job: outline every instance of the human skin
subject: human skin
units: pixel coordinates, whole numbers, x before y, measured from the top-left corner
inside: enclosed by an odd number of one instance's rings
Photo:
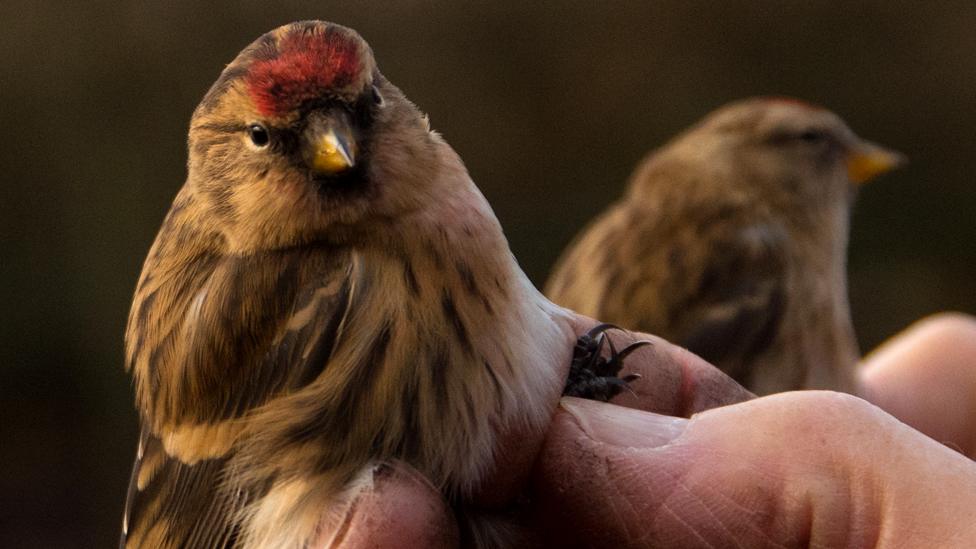
[[[561,400],[528,483],[531,533],[551,546],[690,547],[738,546],[969,547],[976,535],[970,512],[976,505],[976,464],[972,463],[976,405],[971,397],[976,379],[976,322],[970,316],[945,314],[918,322],[867,357],[861,370],[862,395],[879,406],[859,398],[830,392],[794,392],[753,399],[715,377],[692,355],[659,339],[640,363],[657,365],[635,385],[635,395],[619,396],[617,406],[569,398]],[[342,547],[454,547],[460,536],[452,514],[437,491],[404,465],[386,466],[356,497],[341,520],[342,535],[331,538]],[[711,409],[724,401],[740,403]]]

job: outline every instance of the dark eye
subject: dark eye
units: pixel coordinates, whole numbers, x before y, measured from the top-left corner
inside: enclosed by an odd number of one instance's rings
[[[372,98],[374,102],[377,106],[381,106],[384,102],[383,98],[379,91],[377,86],[373,85],[371,88],[371,92]]]
[[[262,148],[268,145],[270,138],[268,130],[260,124],[255,123],[248,126],[247,130],[252,143],[256,146]]]
[[[798,135],[798,139],[805,143],[814,144],[818,144],[823,142],[827,140],[827,134],[821,131],[817,130],[806,130]]]

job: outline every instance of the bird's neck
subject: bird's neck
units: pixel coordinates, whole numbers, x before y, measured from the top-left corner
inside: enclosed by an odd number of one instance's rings
[[[794,254],[807,253],[806,257],[797,257],[790,263],[803,266],[804,273],[794,269],[790,274],[792,288],[805,288],[806,295],[800,298],[809,306],[796,309],[792,316],[798,338],[805,351],[802,355],[807,362],[805,388],[831,388],[839,390],[853,390],[853,374],[859,354],[850,311],[847,282],[847,255],[849,220],[849,209],[843,206],[822,212],[814,221],[821,226],[816,229],[797,231],[800,246],[794,247]]]

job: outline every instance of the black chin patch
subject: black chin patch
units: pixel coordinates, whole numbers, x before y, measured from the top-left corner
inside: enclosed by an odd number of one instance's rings
[[[354,194],[364,193],[368,187],[368,178],[361,164],[341,173],[332,175],[310,174],[310,178],[319,193],[326,197],[333,197]]]

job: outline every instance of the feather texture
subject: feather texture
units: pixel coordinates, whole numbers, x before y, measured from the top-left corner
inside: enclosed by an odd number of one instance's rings
[[[563,255],[546,285],[546,293],[553,301],[585,314],[629,328],[654,333],[682,345],[718,366],[754,392],[767,393],[806,387],[851,391],[858,352],[849,312],[845,269],[850,207],[855,195],[847,164],[851,157],[878,148],[859,139],[834,113],[804,102],[779,98],[752,98],[724,106],[646,158],[632,176],[627,194],[587,227]]]
[[[207,94],[191,121],[189,174],[147,258],[134,298],[126,335],[127,363],[134,377],[143,433],[129,491],[122,545],[164,547],[301,547],[316,535],[325,510],[340,502],[351,484],[370,464],[398,458],[412,464],[454,500],[462,500],[481,482],[495,458],[497,434],[514,428],[539,433],[562,386],[537,364],[570,360],[572,340],[565,311],[544,299],[516,265],[496,218],[452,149],[430,128],[424,115],[376,71],[369,48],[354,32],[328,23],[303,22],[272,31],[244,50]],[[303,132],[314,120],[349,120],[360,151],[354,169],[323,178],[303,163],[302,147],[312,146]],[[257,120],[272,138],[267,146],[249,143],[247,130]],[[255,105],[253,87],[254,62],[265,93]],[[343,73],[333,78],[317,73],[339,63]],[[321,52],[343,52],[341,59],[317,60]],[[287,74],[288,87],[275,89],[274,77]]]

